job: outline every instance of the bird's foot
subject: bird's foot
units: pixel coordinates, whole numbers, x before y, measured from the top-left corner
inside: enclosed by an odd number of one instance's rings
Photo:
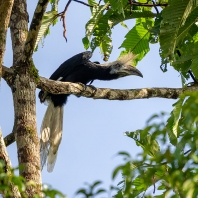
[[[86,90],[86,85],[80,82],[77,82],[77,84],[81,85],[83,88],[82,92]]]
[[[91,87],[94,91],[92,95],[94,95],[96,93],[97,89],[96,87],[92,85],[88,85],[88,87]]]
[[[78,84],[82,86],[83,88],[81,91],[81,93],[85,91],[86,89],[86,85],[80,82],[75,82]],[[77,95],[75,96],[80,97],[82,95]]]

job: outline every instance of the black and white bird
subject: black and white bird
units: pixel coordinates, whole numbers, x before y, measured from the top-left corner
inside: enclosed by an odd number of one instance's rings
[[[71,82],[79,82],[84,84],[91,83],[95,80],[112,80],[127,76],[132,75],[143,77],[142,73],[135,67],[130,65],[135,58],[135,56],[131,53],[123,56],[116,61],[104,64],[99,64],[99,62],[92,62],[89,60],[93,54],[88,51],[77,54],[74,56],[67,60],[59,66],[57,70],[50,76],[50,79],[58,81]],[[63,105],[67,102],[68,94],[63,94],[55,95],[42,90],[39,92],[39,96],[41,103],[48,101],[48,107],[44,116],[41,127],[40,134],[40,144],[41,164],[42,169],[47,160],[47,168],[48,172],[52,172],[56,161],[59,146],[62,138],[63,126]]]

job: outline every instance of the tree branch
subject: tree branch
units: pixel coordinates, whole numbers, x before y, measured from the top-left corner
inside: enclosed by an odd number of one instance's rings
[[[198,90],[198,86],[197,84],[193,84],[195,85],[184,88],[152,88],[132,89],[128,89],[124,90],[105,88],[96,88],[92,86],[87,86],[81,83],[73,83],[67,82],[55,81],[42,77],[40,77],[40,79],[37,85],[37,88],[41,89],[50,93],[57,94],[73,94],[79,96],[83,96],[89,98],[97,99],[120,100],[125,100],[156,98],[177,99],[180,95],[186,91],[196,91]],[[4,66],[2,67],[3,69],[2,76],[6,81],[9,85],[12,81],[12,77],[14,73],[13,69],[10,69]],[[12,133],[7,136],[6,136],[4,140],[7,147],[15,141],[14,133]]]
[[[40,29],[43,16],[46,10],[47,6],[49,2],[49,0],[39,0],[36,8],[34,14],[30,27],[27,38],[24,48],[23,57],[22,56],[22,61],[26,61],[30,59],[31,58],[34,51],[34,48],[38,34],[38,33]]]
[[[13,132],[11,133],[4,138],[4,140],[6,147],[10,145],[14,142],[15,142],[15,137]]]
[[[11,162],[7,152],[6,148],[2,134],[1,127],[0,129],[0,160],[3,160],[5,164],[5,172],[9,174],[11,174],[10,170],[11,166]],[[15,186],[14,186],[10,181],[8,185],[10,186],[10,187],[12,191],[13,195],[12,197],[17,198],[21,197],[20,193],[17,187]]]
[[[62,18],[59,20],[62,20],[63,26],[63,37],[64,37],[67,43],[66,30],[66,25],[65,18],[66,12],[72,0],[68,0],[68,1],[63,12],[59,13],[59,16]]]
[[[97,99],[120,100],[131,100],[135,99],[152,98],[157,98],[176,99],[183,93],[186,91],[197,91],[198,89],[198,85],[194,84],[191,86],[183,88],[155,88],[157,87],[152,88],[130,89],[123,90],[106,88],[96,88],[92,86],[87,85],[87,86],[81,83],[75,83],[67,82],[55,81],[42,77],[38,77],[40,78],[37,84],[37,88],[38,88],[53,94],[73,94],[79,96],[83,96],[89,98]],[[10,69],[4,66],[1,68],[3,69],[2,76],[4,78],[8,84],[12,79],[12,75],[13,77],[14,73],[13,69]]]
[[[9,23],[10,19],[10,17],[14,0],[0,0],[0,6],[1,4],[0,11],[0,42],[0,78],[1,80],[2,72],[2,66],[3,60],[6,44],[6,36]]]
[[[10,21],[10,27],[12,44],[13,54],[13,65],[16,65],[17,60],[18,61],[22,54],[24,49],[24,45],[26,41],[28,29],[28,17],[26,0],[15,0],[14,3],[12,10]]]
[[[105,88],[96,88],[92,86],[86,86],[80,83],[75,83],[65,82],[55,81],[41,77],[40,76],[40,81],[38,82],[37,87],[45,91],[49,92],[53,94],[73,94],[79,96],[83,96],[89,98],[98,99],[119,100],[131,100],[135,99],[152,98],[157,98],[176,99],[183,93],[188,90],[189,91],[193,91],[198,90],[198,86],[194,85],[190,87],[182,88],[152,88],[132,89],[128,89],[124,90]]]

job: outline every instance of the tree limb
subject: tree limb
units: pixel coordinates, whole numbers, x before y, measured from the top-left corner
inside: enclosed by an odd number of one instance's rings
[[[14,132],[13,132],[9,134],[4,138],[4,142],[6,146],[6,147],[10,145],[14,142],[15,142],[15,139]]]
[[[10,17],[14,0],[0,0],[0,18],[0,78],[1,80],[2,72],[2,66],[3,60],[6,44],[6,36],[9,23],[10,19]]]
[[[180,95],[186,91],[193,91],[198,90],[198,86],[196,85],[184,88],[152,88],[132,89],[128,89],[124,90],[105,88],[96,88],[92,86],[87,86],[80,83],[75,83],[56,81],[51,80],[46,78],[40,77],[40,81],[38,82],[37,87],[38,88],[51,93],[54,94],[73,94],[79,96],[83,96],[89,98],[98,99],[119,100],[130,100],[137,99],[152,98],[156,98],[177,99]]]
[[[26,41],[28,30],[28,20],[27,5],[26,0],[15,0],[13,6],[11,15],[10,20],[10,28],[12,44],[13,54],[13,65],[16,65],[17,60],[18,61],[22,54],[24,49],[24,45]]]
[[[123,90],[106,88],[96,88],[92,86],[87,85],[87,86],[81,83],[77,83],[65,82],[51,80],[43,77],[39,77],[39,80],[37,84],[37,88],[38,88],[53,94],[73,94],[79,96],[83,96],[89,98],[97,99],[120,100],[131,100],[136,99],[153,98],[157,98],[176,99],[183,93],[186,91],[197,91],[198,89],[198,85],[194,84],[188,87],[182,88],[155,88],[157,87],[152,88],[130,89]],[[2,77],[7,81],[8,85],[11,80],[14,73],[13,69],[10,69],[4,66],[2,66]]]
[[[38,77],[40,78],[38,84],[37,83],[37,88],[41,89],[50,93],[57,94],[73,94],[79,96],[83,96],[89,98],[97,99],[120,100],[125,100],[156,98],[177,99],[180,95],[186,91],[196,91],[198,90],[198,86],[197,84],[193,84],[195,85],[184,88],[152,88],[132,89],[128,89],[124,90],[105,88],[96,88],[92,86],[87,86],[81,83],[76,83],[56,81],[51,80],[43,77]],[[14,70],[4,66],[2,67],[3,69],[2,76],[6,81],[9,85],[12,81],[12,77],[14,74]],[[15,141],[14,133],[12,133],[8,135],[4,138],[4,140],[7,147]]]
[[[23,57],[22,56],[22,61],[26,61],[30,59],[31,58],[34,51],[34,49],[39,30],[40,30],[42,19],[47,7],[49,0],[39,0],[36,8],[34,14],[30,27],[27,38],[24,48]]]
[[[11,166],[11,162],[7,152],[6,148],[2,134],[1,127],[0,130],[0,160],[3,160],[5,164],[5,172],[11,174],[10,170]],[[8,184],[11,189],[11,190],[13,194],[13,196],[11,197],[17,198],[21,197],[20,193],[17,187],[15,186],[10,182]]]

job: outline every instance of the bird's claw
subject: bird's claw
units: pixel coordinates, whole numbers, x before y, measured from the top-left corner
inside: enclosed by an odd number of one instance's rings
[[[97,88],[96,87],[92,85],[88,85],[88,87],[92,87],[90,88],[94,89],[93,96],[97,90]]]
[[[78,82],[75,82],[84,88],[81,90],[81,93],[85,91],[86,89],[86,85],[82,83]],[[75,96],[80,97],[81,97],[80,93],[78,96],[78,94]]]

